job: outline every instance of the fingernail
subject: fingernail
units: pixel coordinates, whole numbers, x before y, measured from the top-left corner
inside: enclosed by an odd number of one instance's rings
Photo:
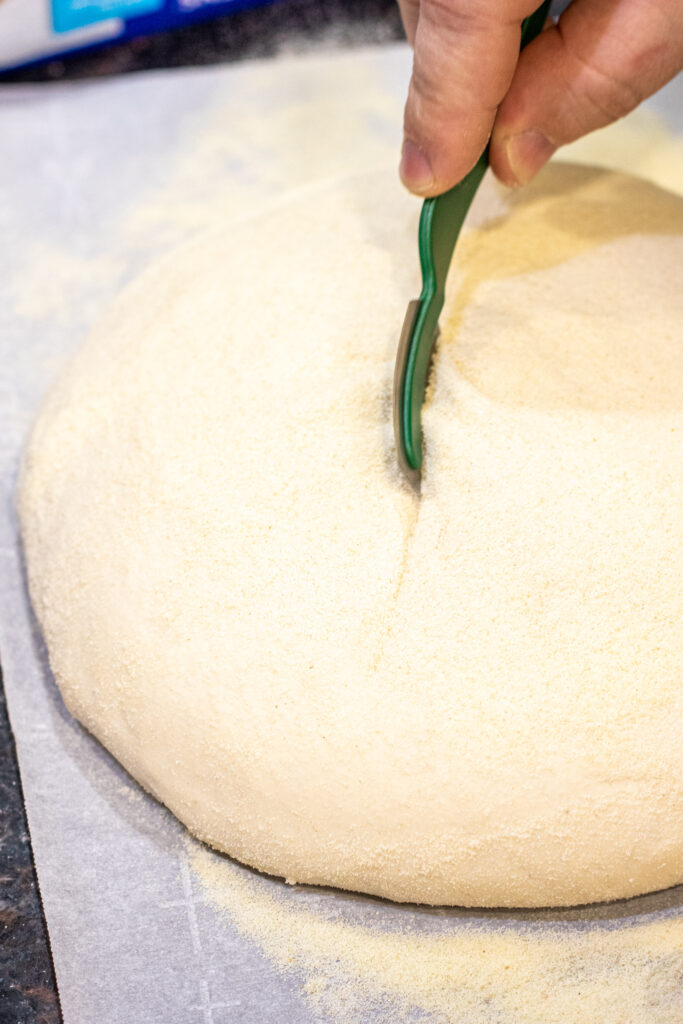
[[[505,144],[505,148],[508,164],[514,178],[509,184],[523,185],[529,182],[555,152],[556,148],[543,134],[535,130],[529,130],[510,137]]]
[[[400,176],[403,183],[410,191],[421,193],[430,189],[434,182],[434,175],[429,159],[422,149],[409,139],[404,139],[400,167]]]

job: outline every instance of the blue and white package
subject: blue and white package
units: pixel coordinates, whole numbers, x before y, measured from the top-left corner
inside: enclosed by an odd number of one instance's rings
[[[125,40],[248,8],[285,0],[0,0],[0,72],[37,62],[57,58],[101,44]]]

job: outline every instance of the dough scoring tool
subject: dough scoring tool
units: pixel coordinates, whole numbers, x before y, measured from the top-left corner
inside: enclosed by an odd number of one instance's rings
[[[413,486],[419,490],[423,453],[421,414],[432,356],[439,333],[438,321],[444,302],[446,281],[456,242],[476,191],[489,165],[488,146],[467,175],[449,191],[424,201],[419,222],[418,241],[422,280],[422,288],[419,298],[409,302],[399,342],[394,373],[393,408],[394,432],[399,467]],[[540,33],[548,13],[551,0],[545,0],[534,13],[524,20],[521,27],[521,49]]]

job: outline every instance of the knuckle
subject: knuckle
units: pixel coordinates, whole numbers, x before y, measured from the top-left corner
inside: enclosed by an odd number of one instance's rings
[[[642,98],[632,83],[621,78],[610,75],[603,71],[596,70],[588,79],[588,84],[585,95],[589,103],[598,113],[603,118],[611,122],[624,116],[636,107]]]
[[[430,25],[445,37],[469,35],[484,30],[491,20],[488,4],[484,3],[466,5],[455,0],[423,0],[421,11],[421,17]]]
[[[448,113],[452,103],[444,89],[442,80],[432,72],[428,64],[420,64],[415,65],[412,80],[413,106],[416,116],[420,119],[427,117],[438,119],[444,118]]]
[[[606,124],[624,116],[636,107],[644,97],[638,86],[639,78],[637,57],[630,60],[626,54],[621,54],[618,70],[613,69],[599,61],[570,48],[565,39],[565,46],[571,58],[571,82],[570,89],[575,95],[580,107],[588,107],[590,112]]]

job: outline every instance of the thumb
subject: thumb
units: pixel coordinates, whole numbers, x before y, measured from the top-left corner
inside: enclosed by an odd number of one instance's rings
[[[405,112],[401,176],[406,187],[421,195],[435,195],[452,186],[471,169],[487,143],[498,105],[508,90],[519,54],[521,20],[535,8],[538,0],[429,0],[409,4],[404,1],[401,9],[411,9],[414,53],[413,72]]]
[[[490,161],[496,175],[507,185],[522,185],[531,179],[557,148],[622,117],[673,77],[683,67],[683,6],[679,0],[574,0],[555,26],[548,28],[522,52],[510,87],[498,111],[491,139]]]

